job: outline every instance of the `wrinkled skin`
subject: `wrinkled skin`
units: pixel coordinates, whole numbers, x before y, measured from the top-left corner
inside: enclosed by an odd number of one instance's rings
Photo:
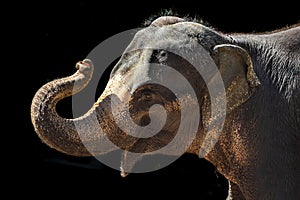
[[[181,48],[192,49],[192,44],[197,43],[203,46],[213,59],[219,70],[224,81],[227,99],[227,114],[222,133],[217,143],[205,158],[214,165],[230,181],[229,199],[299,199],[300,177],[300,46],[300,26],[265,34],[242,34],[226,35],[215,31],[200,24],[185,21],[176,17],[161,17],[156,20],[148,27],[138,32],[113,70],[109,81],[105,90],[91,109],[84,115],[75,119],[66,119],[59,116],[55,110],[55,106],[58,101],[79,91],[87,85],[92,76],[93,64],[88,59],[77,63],[78,70],[74,75],[48,83],[37,92],[33,100],[31,110],[32,120],[35,130],[44,143],[61,152],[76,156],[86,156],[95,155],[111,151],[111,149],[99,150],[98,145],[107,137],[120,148],[134,152],[150,152],[165,146],[173,139],[180,122],[180,107],[176,98],[168,89],[157,85],[149,84],[145,81],[151,79],[155,73],[149,63],[163,64],[172,67],[177,70],[188,79],[196,93],[198,99],[187,99],[189,107],[198,106],[201,112],[201,119],[196,137],[186,152],[198,154],[206,134],[205,127],[210,121],[210,101],[207,88],[201,77],[186,60],[172,53],[167,49],[175,50]],[[167,118],[165,125],[158,134],[150,138],[138,138],[127,134],[118,127],[116,121],[126,121],[129,117],[138,125],[145,126],[150,122],[149,115],[149,108],[155,104],[159,104],[165,107]],[[130,111],[130,116],[118,115],[112,117],[111,103],[112,97],[115,93],[120,100],[130,97],[129,103],[115,105],[120,114],[126,108]],[[78,123],[87,135],[79,137],[74,123]],[[146,49],[147,44],[160,44],[161,49]],[[104,131],[100,131],[92,122],[95,116]],[[92,149],[87,150],[83,144],[88,144]]]

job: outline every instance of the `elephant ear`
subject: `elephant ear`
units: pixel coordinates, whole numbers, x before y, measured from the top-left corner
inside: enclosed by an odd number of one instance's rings
[[[216,63],[218,67],[223,80],[226,92],[227,104],[227,110],[230,111],[236,108],[248,100],[260,84],[259,80],[256,75],[253,68],[253,64],[250,56],[246,50],[238,46],[229,44],[222,44],[214,47],[213,55]]]

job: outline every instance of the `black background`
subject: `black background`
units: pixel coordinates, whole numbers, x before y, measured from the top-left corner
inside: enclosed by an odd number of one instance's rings
[[[13,2],[6,7],[9,14],[3,16],[4,21],[8,22],[3,31],[9,35],[3,39],[9,43],[9,48],[5,48],[9,58],[7,67],[10,74],[4,74],[7,78],[4,97],[8,104],[13,103],[13,112],[9,111],[4,125],[13,124],[9,126],[8,138],[2,142],[5,149],[3,165],[8,168],[4,172],[7,177],[6,185],[13,189],[12,195],[19,194],[30,197],[37,197],[46,196],[52,198],[56,198],[62,195],[69,197],[75,197],[81,195],[85,197],[103,198],[108,195],[112,198],[119,196],[123,198],[156,198],[163,197],[167,198],[184,194],[186,200],[195,195],[199,199],[225,199],[228,187],[227,182],[210,163],[193,155],[184,155],[171,165],[158,171],[142,174],[132,174],[125,178],[121,178],[119,171],[112,169],[100,164],[92,158],[78,158],[64,155],[48,147],[40,141],[33,129],[30,119],[30,104],[35,93],[43,84],[56,78],[67,76],[75,72],[74,64],[78,61],[84,59],[91,50],[105,39],[124,30],[140,27],[144,21],[154,15],[158,15],[166,9],[170,9],[179,16],[196,16],[222,32],[255,32],[268,31],[297,23],[300,19],[298,6],[287,1],[263,5],[258,2],[242,1],[236,3],[229,1],[219,3],[202,1],[184,1],[177,3],[171,1],[157,2],[152,1],[120,2],[111,0],[94,3],[86,1],[73,1],[69,3],[50,1],[43,1],[39,3],[21,3]],[[70,102],[66,100],[60,104],[58,110],[64,116],[71,115]]]

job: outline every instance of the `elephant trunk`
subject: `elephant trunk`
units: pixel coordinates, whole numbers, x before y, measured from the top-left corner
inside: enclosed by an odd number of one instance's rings
[[[55,80],[46,84],[39,89],[33,99],[31,107],[31,118],[35,131],[44,143],[53,148],[59,151],[70,155],[81,156],[88,156],[92,154],[98,154],[103,153],[98,150],[106,135],[101,127],[104,127],[106,133],[114,131],[117,133],[117,129],[114,128],[114,123],[109,123],[110,117],[108,117],[107,111],[109,100],[109,95],[102,95],[98,102],[85,114],[83,116],[73,119],[67,119],[60,116],[56,111],[56,104],[61,100],[67,97],[75,94],[87,86],[92,77],[93,69],[93,63],[87,59],[76,64],[77,72],[71,76],[64,78]],[[102,146],[100,151],[108,151],[111,149],[106,149]],[[89,148],[86,148],[87,144]]]

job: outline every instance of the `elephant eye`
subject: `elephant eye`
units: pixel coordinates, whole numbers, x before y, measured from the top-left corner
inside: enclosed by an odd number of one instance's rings
[[[160,63],[161,63],[167,60],[168,56],[168,55],[167,51],[164,50],[160,50],[157,55],[157,58]]]

